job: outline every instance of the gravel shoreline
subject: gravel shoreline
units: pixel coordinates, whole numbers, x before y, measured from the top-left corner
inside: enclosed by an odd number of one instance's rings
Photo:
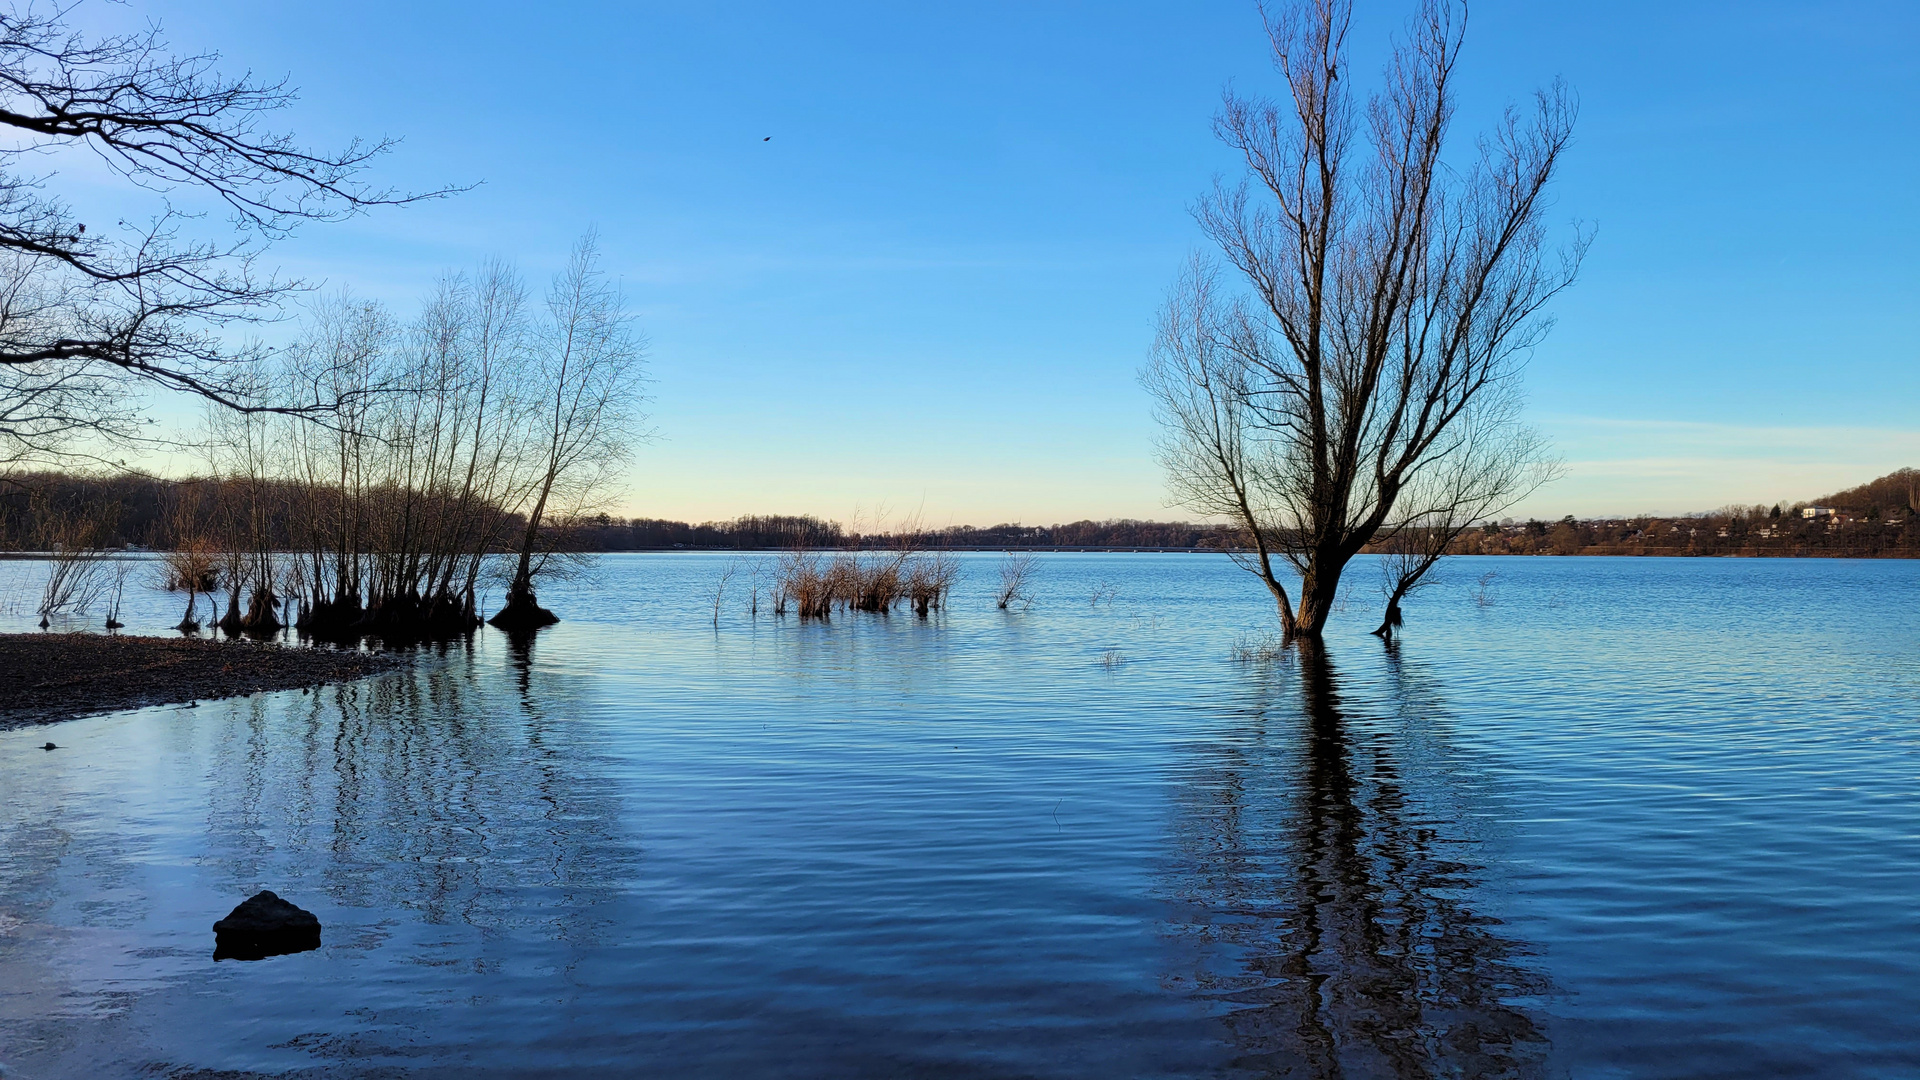
[[[37,633],[0,635],[0,731],[147,706],[224,698],[356,679],[405,665],[403,656],[236,640]]]

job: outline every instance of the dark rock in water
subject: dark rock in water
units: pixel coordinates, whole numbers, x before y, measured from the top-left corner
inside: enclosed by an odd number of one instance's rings
[[[279,897],[271,891],[263,890],[240,904],[225,918],[214,924],[215,933],[266,934],[294,931],[318,933],[321,927],[316,916]]]
[[[216,943],[214,959],[254,960],[317,949],[320,944],[321,925],[316,916],[280,898],[273,892],[264,890],[240,904],[225,918],[215,923]]]

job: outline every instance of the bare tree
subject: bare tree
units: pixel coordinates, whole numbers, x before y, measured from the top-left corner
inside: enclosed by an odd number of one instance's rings
[[[322,412],[323,402],[263,402],[248,395],[247,370],[263,355],[257,347],[231,344],[233,325],[271,316],[278,301],[299,283],[279,279],[257,265],[264,246],[304,221],[339,219],[373,207],[423,198],[367,187],[359,177],[391,142],[353,143],[335,153],[309,150],[261,125],[294,98],[287,85],[220,76],[215,55],[174,56],[157,29],[91,40],[66,25],[72,6],[14,2],[0,10],[0,127],[13,134],[0,148],[0,459],[71,457],[144,435],[134,390],[143,385],[185,392],[234,408]],[[88,223],[44,187],[48,174],[25,171],[26,163],[85,149],[129,183],[155,193],[155,215],[147,222]],[[177,196],[226,208],[234,227],[211,237],[190,235],[198,215],[175,205]]]
[[[1031,590],[1031,580],[1037,568],[1037,556],[1032,553],[1016,553],[1009,551],[1005,556],[999,568],[1000,582],[996,595],[996,607],[1001,610],[1006,610],[1017,601],[1021,602],[1023,607],[1030,607],[1033,601]]]
[[[1291,92],[1286,104],[1227,95],[1215,132],[1244,158],[1248,178],[1216,189],[1196,208],[1199,224],[1245,287],[1224,289],[1219,268],[1202,260],[1185,274],[1164,311],[1153,357],[1143,375],[1165,431],[1160,451],[1177,501],[1201,513],[1228,517],[1244,531],[1242,561],[1273,594],[1287,638],[1317,639],[1334,605],[1343,569],[1366,545],[1410,520],[1402,499],[1430,473],[1470,449],[1478,403],[1512,389],[1526,354],[1550,327],[1542,308],[1572,281],[1586,242],[1581,236],[1556,258],[1544,234],[1545,192],[1571,137],[1575,106],[1561,86],[1539,94],[1530,117],[1510,109],[1464,168],[1451,168],[1442,158],[1455,108],[1454,75],[1465,19],[1447,0],[1428,0],[1389,59],[1382,88],[1356,109],[1345,52],[1351,9],[1347,0],[1298,0],[1265,20],[1275,61]],[[1283,560],[1300,574],[1297,605],[1275,568]]]
[[[742,560],[735,557],[726,563],[714,586],[712,594],[712,626],[717,630],[724,599],[725,589],[740,567]]]
[[[103,504],[62,505],[37,492],[33,494],[36,545],[47,553],[47,575],[35,613],[42,615],[41,628],[49,627],[52,616],[74,613],[85,614],[107,591],[105,539],[111,530],[110,517],[115,509]]]
[[[550,522],[585,512],[610,489],[638,437],[645,345],[618,291],[598,266],[597,237],[591,232],[576,245],[566,270],[555,278],[547,300],[548,319],[537,335],[526,398],[530,413],[526,460],[532,479],[517,559],[504,607],[489,621],[506,630],[528,630],[551,624],[557,618],[537,604],[534,580],[552,554]]]
[[[1460,449],[1420,475],[1401,497],[1401,520],[1375,545],[1381,555],[1382,589],[1387,601],[1381,625],[1371,633],[1388,641],[1403,622],[1401,602],[1433,580],[1429,573],[1451,551],[1458,537],[1476,523],[1491,519],[1560,474],[1559,462],[1547,456],[1545,441],[1536,430],[1517,423],[1518,402],[1509,394],[1496,394],[1481,401],[1459,427]]]
[[[222,494],[217,515],[224,551],[221,575],[227,584],[228,608],[218,625],[230,636],[240,632],[269,633],[282,627],[273,523],[279,489],[271,483],[281,441],[269,414],[210,406],[204,446]],[[263,369],[250,369],[236,385],[255,401],[268,396]]]
[[[164,555],[164,587],[170,591],[183,589],[187,594],[187,605],[182,620],[174,628],[184,633],[196,632],[200,626],[196,613],[197,595],[217,587],[217,558],[213,545],[199,534],[184,534],[175,547]]]
[[[123,558],[114,562],[110,582],[105,590],[106,608],[105,628],[111,631],[124,628],[124,623],[120,622],[126,582],[131,572],[131,566]]]

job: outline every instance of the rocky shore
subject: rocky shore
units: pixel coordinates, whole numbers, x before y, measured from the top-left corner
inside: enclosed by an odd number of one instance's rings
[[[0,635],[0,730],[153,705],[209,700],[357,679],[405,664],[404,656],[232,640],[37,633]]]

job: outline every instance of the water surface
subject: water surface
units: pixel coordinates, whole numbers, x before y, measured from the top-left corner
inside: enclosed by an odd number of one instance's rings
[[[1920,731],[1915,656],[1920,564],[1899,562],[1463,558],[1409,608],[1405,639],[1392,649],[1368,636],[1380,602],[1362,565],[1323,656],[1236,662],[1235,640],[1273,625],[1260,589],[1221,557],[1195,555],[1047,556],[1032,608],[1000,613],[988,598],[997,557],[974,557],[950,611],[933,619],[857,616],[811,626],[747,612],[748,574],[734,575],[715,627],[711,594],[726,556],[610,557],[594,578],[546,596],[567,619],[523,648],[490,631],[401,672],[346,686],[123,714],[0,735],[0,1059],[19,1077],[130,1075],[838,1077],[1892,1076],[1920,1072]],[[319,914],[323,948],[256,962],[212,961],[212,921],[262,887]],[[135,631],[177,621],[175,597],[130,602]]]

